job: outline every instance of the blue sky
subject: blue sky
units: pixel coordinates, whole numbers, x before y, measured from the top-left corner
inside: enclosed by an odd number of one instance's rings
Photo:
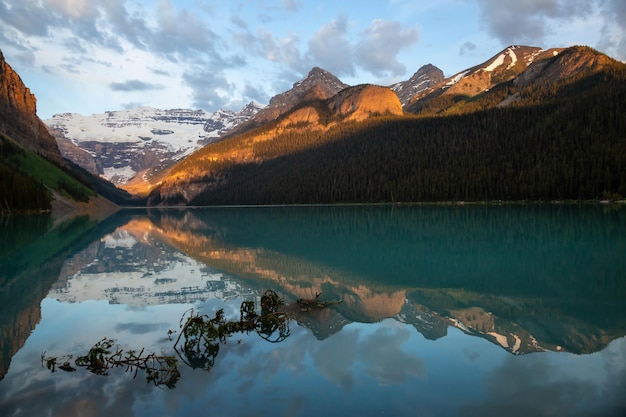
[[[73,112],[85,115],[146,105],[161,108],[202,108],[212,111],[222,108],[238,110],[252,100],[266,105],[270,97],[288,89],[315,65],[329,70],[347,84],[373,83],[384,85],[407,79],[423,65],[432,63],[450,75],[486,60],[513,43],[551,48],[579,44],[591,46],[619,60],[626,60],[626,0],[345,0],[323,1],[287,0],[229,1],[195,0],[0,0],[0,48],[7,62],[15,69],[38,99],[38,115],[45,120],[56,113]]]

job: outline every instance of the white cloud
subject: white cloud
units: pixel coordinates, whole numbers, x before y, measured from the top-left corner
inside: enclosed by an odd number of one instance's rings
[[[86,0],[44,0],[43,2],[45,7],[55,12],[61,13],[65,17],[69,19],[93,19],[98,17],[97,2]]]
[[[110,88],[114,91],[136,91],[159,90],[164,89],[164,85],[149,83],[136,79],[120,82],[114,82],[110,83]]]
[[[140,102],[157,107],[203,105],[208,110],[217,110],[214,106],[233,105],[274,95],[287,89],[314,66],[325,68],[349,83],[397,81],[427,62],[458,70],[476,57],[489,56],[499,44],[526,43],[549,47],[580,43],[592,46],[621,59],[626,59],[626,0],[447,0],[439,2],[380,2],[365,0],[356,7],[347,8],[342,2],[312,4],[301,0],[265,0],[261,2],[230,4],[158,0],[0,0],[0,46],[6,58],[30,84],[47,116],[55,112],[78,111],[104,106],[109,109],[120,103]],[[111,95],[110,84],[139,79],[148,85],[163,85],[163,90],[133,90],[120,102],[122,91]],[[74,108],[56,108],[60,102],[77,103]],[[95,91],[99,96],[98,104],[93,101]]]
[[[320,66],[339,76],[344,75],[349,75],[351,76],[355,74],[354,65],[354,54],[353,47],[347,39],[347,33],[348,25],[346,16],[341,16],[322,26],[312,37],[308,43],[308,53],[314,66]]]
[[[403,28],[401,23],[396,21],[382,20],[378,19],[373,21],[370,27],[363,31],[361,38],[362,40],[357,44],[355,54],[358,60],[358,64],[366,70],[379,77],[383,76],[387,73],[396,76],[405,74],[406,70],[406,66],[398,61],[397,56],[401,50],[406,48],[416,43],[419,38],[419,31],[415,28]]]
[[[592,11],[592,3],[587,0],[529,0],[525,1],[511,0],[476,0],[481,12],[482,21],[487,31],[506,44],[524,43],[535,44],[543,42],[546,37],[554,33],[558,28],[558,22],[570,20],[579,16],[584,16]]]

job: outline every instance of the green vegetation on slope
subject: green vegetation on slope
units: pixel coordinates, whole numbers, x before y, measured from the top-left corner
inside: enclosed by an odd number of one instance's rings
[[[65,170],[42,157],[22,147],[9,138],[3,135],[0,139],[0,181],[2,186],[0,190],[0,212],[19,211],[50,210],[52,197],[49,190],[54,190],[67,197],[77,201],[87,201],[89,197],[97,195],[94,191],[76,178],[69,169]]]

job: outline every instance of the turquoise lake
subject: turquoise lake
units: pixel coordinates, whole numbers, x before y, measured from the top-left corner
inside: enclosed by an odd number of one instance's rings
[[[124,210],[100,222],[83,217],[57,223],[45,215],[0,217],[0,416],[317,416],[626,416],[626,206],[591,205],[538,205],[254,207]],[[221,308],[227,321],[237,322],[243,302],[252,301],[261,315],[261,296],[269,289],[284,299],[288,313],[281,330],[237,332],[219,342],[212,355],[192,358],[174,349],[183,318],[193,313],[213,317]],[[172,388],[147,381],[145,369],[110,368],[106,375],[98,375],[74,362],[104,337],[115,340],[115,348],[175,357],[180,375]],[[75,371],[48,370],[45,358],[65,358]],[[296,301],[316,299],[330,303],[324,308],[301,309]]]

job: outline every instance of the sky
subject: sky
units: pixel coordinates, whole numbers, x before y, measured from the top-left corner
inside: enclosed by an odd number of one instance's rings
[[[163,109],[188,108],[215,111],[221,108],[237,111],[251,101],[266,105],[271,97],[290,88],[316,66],[326,69],[351,86],[363,83],[386,85],[407,79],[422,66],[429,63],[438,67],[448,76],[485,61],[509,45],[527,45],[545,48],[587,45],[622,61],[626,60],[626,0],[282,0],[0,0],[0,52],[37,98],[37,113],[42,120],[66,112],[87,115],[145,106]]]

